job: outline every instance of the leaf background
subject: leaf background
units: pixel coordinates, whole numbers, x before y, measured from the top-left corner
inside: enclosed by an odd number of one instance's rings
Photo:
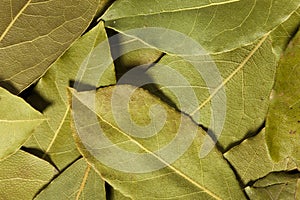
[[[189,199],[297,199],[299,195],[298,148],[298,124],[288,122],[299,117],[296,103],[293,112],[285,109],[287,102],[298,102],[298,34],[300,1],[257,0],[151,1],[132,0],[124,1],[74,0],[66,2],[61,0],[45,1],[24,0],[11,2],[4,0],[0,4],[0,85],[23,98],[45,116],[33,109],[24,100],[0,88],[0,128],[1,132],[0,153],[0,199],[143,199],[156,198]],[[186,132],[190,134],[193,127],[199,131],[191,146],[178,160],[164,168],[151,173],[126,173],[111,168],[100,162],[80,140],[75,129],[71,130],[72,116],[67,93],[68,86],[87,91],[98,88],[96,94],[97,106],[95,110],[84,104],[83,94],[93,97],[94,93],[70,90],[85,112],[97,115],[107,137],[118,147],[130,152],[141,153],[147,152],[156,158],[158,163],[164,160],[153,153],[171,140],[178,126],[180,116],[184,114]],[[145,139],[135,138],[120,130],[111,113],[110,96],[116,82],[128,70],[145,63],[145,73],[155,81],[160,77],[173,78],[162,70],[161,64],[167,65],[181,73],[192,86],[201,104],[191,106],[189,99],[182,96],[185,103],[180,105],[170,89],[178,86],[151,85],[137,90],[128,108],[134,121],[141,125],[146,125],[152,115],[149,108],[153,102],[161,106],[170,114],[165,128],[155,136]],[[213,88],[207,88],[202,77],[198,76],[190,64],[179,55],[162,48],[153,38],[127,34],[126,29],[156,26],[174,29],[193,38],[206,49],[223,77],[223,84]],[[201,128],[210,129],[211,103],[212,96],[208,89],[214,89],[216,97],[222,85],[227,93],[227,111],[225,125],[216,147],[204,158],[198,157],[206,132]],[[135,46],[144,48],[127,53],[113,62],[115,51],[124,52]],[[119,33],[117,43],[101,43],[107,38],[106,31],[110,37]],[[131,163],[126,157],[108,153],[104,156]],[[101,79],[95,79],[98,73],[106,69]],[[184,94],[185,88],[179,86],[175,91]],[[189,57],[204,65],[204,60]],[[200,112],[200,118],[195,117],[195,110]],[[83,125],[91,125],[87,118]],[[87,69],[83,74],[80,67]],[[160,109],[156,116],[161,117]],[[283,134],[292,130],[292,134]],[[161,42],[170,43],[169,39]]]

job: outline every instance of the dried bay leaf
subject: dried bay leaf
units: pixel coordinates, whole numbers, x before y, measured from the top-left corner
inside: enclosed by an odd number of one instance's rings
[[[70,98],[72,107],[73,125],[74,136],[76,140],[81,153],[92,167],[101,174],[105,181],[106,181],[125,196],[135,199],[160,198],[187,199],[245,199],[244,195],[232,171],[229,166],[218,151],[214,148],[206,158],[199,158],[199,148],[202,144],[205,133],[198,127],[187,117],[182,115],[142,89],[137,89],[130,97],[130,99],[127,111],[131,114],[132,120],[140,126],[144,126],[148,124],[150,120],[148,114],[151,105],[159,105],[159,109],[153,110],[151,108],[152,117],[156,117],[160,120],[153,123],[157,125],[161,122],[160,114],[164,110],[167,116],[163,127],[154,126],[159,130],[154,129],[156,134],[146,138],[137,137],[131,136],[136,130],[132,127],[132,132],[124,132],[123,130],[115,120],[111,108],[112,93],[116,88],[121,90],[122,97],[134,87],[126,85],[120,85],[98,89],[95,95],[95,91],[85,92],[78,92],[71,90],[72,95]],[[181,139],[177,137],[176,141],[178,142],[171,154],[164,154],[158,151],[164,146],[169,144],[176,135],[178,130],[182,131]],[[130,157],[122,155],[122,153],[115,153],[114,148],[121,148],[126,152],[135,154],[137,157]],[[175,161],[169,164],[163,159],[169,159],[177,153],[181,156]],[[102,157],[116,167],[121,167],[120,169],[115,169],[100,162]],[[99,143],[107,139],[111,141],[113,145],[103,146]],[[181,146],[190,140],[190,145],[180,154]],[[125,126],[129,125],[123,116],[118,112],[121,117],[119,122]],[[94,132],[98,130],[100,125],[106,138]],[[138,157],[146,154],[149,160],[145,159],[142,163]],[[90,101],[95,97],[95,108],[91,107]],[[124,100],[117,95],[116,100],[121,103]],[[155,170],[151,170],[162,165],[166,167]],[[97,123],[91,119],[96,115]],[[197,131],[195,136],[193,139],[193,131]],[[129,173],[132,169],[135,173]],[[125,164],[125,168],[121,168]]]
[[[57,172],[56,169],[47,162],[32,155],[20,150],[13,155],[6,159],[0,162],[0,200],[15,199],[32,199],[39,191],[39,190],[49,182]]]
[[[300,195],[299,184],[299,174],[290,174],[282,172],[283,173],[274,173],[270,174],[264,178],[254,183],[253,186],[249,186],[245,188],[245,190],[251,200],[266,200],[270,199],[271,200],[275,199],[279,200],[294,199],[299,199]]]
[[[300,5],[300,1],[291,1],[269,0],[265,1],[247,0],[243,0],[237,1],[233,0],[215,1],[193,1],[168,4],[169,1],[149,2],[136,0],[128,1],[117,1],[110,7],[103,17],[107,27],[112,28],[120,32],[123,32],[130,29],[148,27],[160,27],[178,31],[189,36],[198,42],[204,49],[210,53],[222,52],[227,51],[250,44],[262,37],[267,33],[283,23],[297,10]],[[131,35],[138,38],[141,36],[137,35]]]
[[[236,170],[245,185],[250,181],[254,181],[263,177],[272,172],[281,171],[285,171],[297,169],[296,163],[291,159],[287,158],[277,163],[272,160],[269,154],[267,145],[265,141],[265,130],[263,129],[259,134],[251,138],[245,140],[240,144],[234,147],[228,151],[224,154],[225,158],[229,161]]]
[[[300,2],[264,1],[258,1],[252,0],[207,2],[192,1],[187,5],[174,3],[171,7],[159,2],[148,4],[132,0],[130,1],[116,2],[108,9],[103,18],[108,27],[142,41],[168,54],[161,59],[159,64],[170,66],[184,76],[194,90],[200,105],[192,105],[188,96],[184,95],[179,96],[185,103],[180,105],[167,86],[161,85],[158,92],[162,91],[164,96],[160,95],[165,101],[169,101],[182,111],[194,117],[195,121],[204,126],[211,129],[225,151],[236,142],[241,140],[248,134],[257,130],[264,122],[269,102],[269,98],[274,81],[276,67],[279,55],[298,24],[298,13]],[[205,83],[204,79],[192,67],[190,63],[180,58],[177,51],[172,52],[161,47],[175,43],[174,38],[163,40],[153,39],[152,34],[141,34],[137,31],[125,32],[133,28],[145,28],[149,27],[158,27],[175,30],[185,34],[200,44],[210,55],[212,60],[217,66],[223,81],[213,88]],[[211,112],[211,101],[223,88],[226,93],[226,118],[223,130],[215,130],[210,120],[214,117]],[[155,82],[157,76],[162,77],[161,73],[163,66],[154,67],[147,72]],[[186,88],[175,83],[169,86],[179,94],[184,94]],[[222,119],[215,119],[222,127]],[[200,118],[193,116],[200,113]],[[165,77],[171,79],[166,73]],[[140,9],[135,9],[138,4]],[[161,42],[165,42],[162,46]]]
[[[13,1],[5,0],[0,2],[0,64],[1,68],[0,75],[0,85],[15,93],[19,93],[28,87],[42,76],[53,62],[66,51],[69,47],[84,31],[88,26],[96,12],[99,0],[72,0],[68,1],[60,0],[43,1],[33,0],[29,0]]]
[[[264,122],[269,103],[269,96],[271,92],[274,81],[277,62],[270,39],[269,34],[265,36],[251,45],[242,47],[228,52],[204,56],[203,60],[199,57],[186,58],[172,55],[167,55],[162,58],[157,65],[151,68],[146,72],[156,83],[160,83],[163,77],[168,78],[170,73],[162,73],[166,65],[184,77],[180,79],[169,78],[171,84],[167,85],[158,85],[158,87],[166,96],[170,100],[182,111],[192,116],[195,121],[211,129],[225,151],[235,142],[242,140],[248,133],[256,130]],[[186,95],[188,89],[196,95],[197,101],[191,101],[191,95]],[[188,85],[182,85],[182,79],[186,80]],[[220,76],[220,81],[215,76],[216,74]]]
[[[43,116],[39,112],[35,110],[22,99],[10,93],[4,89],[0,87],[0,132],[1,136],[0,149],[0,160],[4,159],[10,155],[16,152],[28,139],[32,134],[35,128],[36,128],[45,120]]]
[[[65,198],[78,200],[83,199],[89,199],[100,200],[105,199],[105,191],[104,182],[96,172],[87,164],[85,160],[81,158],[70,166],[57,177],[40,193],[34,199],[38,200],[42,200],[46,199],[48,200],[67,199]]]
[[[66,88],[70,85],[70,82],[75,85],[80,82],[89,85],[89,87],[96,87],[108,85],[115,83],[115,77],[114,68],[112,64],[105,66],[105,63],[111,63],[112,61],[110,54],[109,47],[106,41],[106,34],[102,22],[77,41],[59,60],[55,62],[46,74],[41,79],[35,88],[35,91],[52,103],[47,108],[44,112],[44,114],[48,119],[37,129],[36,129],[31,139],[26,143],[26,147],[39,149],[44,152],[44,156],[48,155],[59,169],[62,169],[74,160],[78,158],[79,154],[74,143],[70,127],[70,110],[67,101],[67,92]],[[96,74],[88,70],[104,70],[104,74],[95,83],[95,80],[90,78],[90,75]],[[82,69],[86,70],[80,80],[78,75]],[[29,101],[35,101],[34,98]]]
[[[277,69],[277,73],[274,88],[271,97],[271,102],[266,123],[266,140],[272,158],[277,162],[285,158],[289,157],[299,163],[300,159],[299,143],[300,137],[299,133],[300,131],[300,84],[299,80],[300,74],[300,33],[299,30],[295,37],[291,42],[282,56]]]

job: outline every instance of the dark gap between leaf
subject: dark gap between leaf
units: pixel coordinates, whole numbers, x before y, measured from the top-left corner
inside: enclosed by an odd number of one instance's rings
[[[154,84],[154,81],[151,76],[150,76],[146,73],[147,71],[153,64],[146,64],[148,65],[143,65],[136,68],[125,76],[120,77],[118,81],[118,85],[121,85],[126,84],[135,86],[140,87],[146,90],[153,95],[158,97],[161,100],[170,106],[174,108],[179,112],[181,112],[173,101],[160,90],[157,84]],[[151,83],[149,84],[145,84],[144,86],[144,83]]]
[[[300,177],[300,172],[296,169],[289,171],[272,171],[266,175],[258,179],[254,180],[248,182],[245,187],[250,186],[248,187],[253,187],[253,186],[256,182],[265,178],[271,174],[278,174],[282,173],[290,175],[294,175],[299,174]],[[278,185],[276,184],[271,184],[273,185],[269,185],[269,186]]]
[[[40,112],[43,113],[44,110],[52,104],[53,103],[49,100],[43,97],[39,92],[34,89],[36,85],[37,84],[34,84],[32,85],[21,93],[20,94],[19,96],[22,98],[29,104],[34,108]]]
[[[205,131],[215,143],[215,146],[219,152],[223,153],[221,154],[225,153],[225,151],[221,144],[219,143],[215,133],[211,129],[207,127],[202,124],[197,123],[191,116],[186,113],[182,112],[180,112],[190,118],[194,123]]]
[[[123,55],[122,54],[122,45],[118,45],[122,42],[120,41],[121,39],[119,34],[117,31],[107,28],[106,27],[106,31],[109,39],[110,50],[112,58],[113,59],[116,73],[116,80],[119,81],[122,76],[132,69],[136,67],[143,67],[141,66],[135,66],[134,64],[130,65],[124,66],[122,60],[122,56],[126,55],[127,53]],[[158,62],[162,59],[161,58],[165,55],[165,53],[161,53],[163,54],[159,57],[152,63],[145,64],[144,67],[149,68],[153,66]],[[133,51],[128,52],[129,53]]]
[[[18,95],[19,93],[19,92],[13,85],[9,80],[4,80],[4,78],[0,77],[0,87],[4,88],[13,94]]]
[[[73,80],[69,80],[69,87],[76,89],[76,91],[80,92],[87,91],[97,90],[97,89],[113,86],[116,84],[107,85],[98,87],[96,87],[92,85],[88,84]]]
[[[89,26],[82,35],[86,34],[88,32],[92,29],[98,24],[99,20],[106,11],[116,0],[102,0],[99,5],[100,6],[98,7],[103,6],[102,9],[98,9],[97,12],[94,17],[92,21]]]
[[[88,84],[74,80],[69,80],[69,87],[76,89],[78,92],[87,91],[96,90],[96,87],[93,85]]]
[[[22,150],[35,156],[46,161],[52,165],[58,172],[59,170],[58,168],[47,153],[46,155],[42,150],[35,148],[28,148],[23,146],[22,148],[21,146],[21,150]]]
[[[240,187],[244,194],[247,199],[247,200],[251,200],[250,199],[245,190],[244,189],[246,186],[243,182],[240,176],[237,171],[229,161],[223,156],[223,158],[227,163],[230,167],[234,174],[238,182]]]
[[[144,85],[141,83],[146,82],[153,83],[154,81],[150,76],[146,74],[146,72],[149,68],[154,66],[156,63],[160,61],[165,54],[163,54],[153,63],[148,64],[136,67],[136,66],[131,66],[132,67],[127,68],[123,67],[121,61],[117,56],[120,55],[121,50],[120,47],[122,46],[116,44],[120,43],[120,39],[116,35],[119,33],[114,30],[107,28],[106,27],[107,34],[110,39],[114,35],[113,40],[109,40],[109,42],[111,50],[111,55],[114,61],[114,63],[116,74],[116,79],[119,85],[120,84],[127,84],[137,86],[143,85],[142,88],[149,91],[152,94],[158,97],[164,102],[166,103],[180,112],[176,105],[172,100],[159,90],[158,86],[155,84],[150,84]],[[129,71],[135,67],[135,71],[131,73],[127,73]],[[126,78],[122,75],[126,74],[127,74]]]
[[[49,186],[48,185],[60,175],[67,169],[76,162],[83,157],[81,156],[80,156],[73,161],[60,171],[56,168],[57,169],[59,173],[57,174],[47,183],[35,194],[33,199],[35,199],[37,196],[38,195],[45,189]]]
[[[297,26],[296,30],[295,28],[289,38],[288,42],[285,44],[283,51],[283,54],[286,50],[286,49],[288,46],[292,41],[300,29],[300,28],[298,28],[300,26],[300,22]]]
[[[113,40],[109,39],[110,50],[111,56],[113,60],[115,68],[116,78],[117,82],[125,73],[129,70],[127,70],[123,67],[121,62],[119,58],[117,58],[117,55],[120,55],[121,53],[120,45],[114,45],[120,43],[120,38],[116,35],[118,35],[118,32],[112,29],[106,28],[106,31],[108,38],[113,38]]]
[[[245,140],[255,136],[261,132],[265,127],[265,120],[257,129],[253,131],[249,130],[244,137],[240,140],[230,144],[227,148],[225,148],[223,153],[227,152],[228,151],[232,148],[240,144],[241,143]]]
[[[106,200],[111,200],[112,198],[112,191],[113,189],[111,185],[108,184],[110,183],[105,182],[105,188],[106,196]]]
[[[107,36],[108,34],[110,48],[111,56],[114,62],[115,69],[116,75],[116,80],[119,81],[122,76],[132,69],[136,67],[143,67],[134,65],[134,63],[130,63],[128,66],[129,62],[125,67],[124,64],[122,61],[122,57],[127,54],[133,52],[131,51],[123,55],[122,52],[122,45],[120,45],[121,41],[121,35],[119,35],[120,33],[112,29],[108,28],[106,28]],[[165,54],[166,53],[162,53],[154,62],[145,64],[144,67],[149,68],[153,66],[161,60],[161,59]],[[151,48],[150,45],[149,48]]]

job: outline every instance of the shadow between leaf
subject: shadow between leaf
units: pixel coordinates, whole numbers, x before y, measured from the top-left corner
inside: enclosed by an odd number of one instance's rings
[[[22,148],[21,146],[21,150],[22,150],[37,157],[46,161],[52,165],[58,172],[59,170],[58,168],[47,153],[46,155],[42,150],[35,148],[28,148],[23,146]]]
[[[245,136],[240,140],[232,143],[226,148],[223,148],[222,154],[223,153],[224,153],[228,151],[232,148],[240,144],[245,140],[255,136],[261,132],[265,127],[265,121],[255,130],[251,131],[251,130],[247,132]]]

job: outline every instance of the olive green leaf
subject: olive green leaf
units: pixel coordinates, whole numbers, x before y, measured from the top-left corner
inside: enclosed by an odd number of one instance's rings
[[[48,200],[69,199],[74,199],[78,200],[83,199],[100,200],[105,199],[105,192],[104,181],[100,177],[83,159],[80,159],[74,163],[70,166],[57,177],[42,191],[37,195],[36,200],[42,200],[46,199]]]
[[[20,150],[13,155],[6,159],[0,162],[0,200],[15,199],[32,199],[39,191],[39,190],[49,182],[57,172],[54,167],[47,162],[32,155]]]
[[[215,133],[221,146],[226,150],[235,142],[242,140],[248,133],[256,130],[264,122],[269,103],[269,96],[274,82],[275,72],[277,62],[268,33],[264,37],[250,45],[239,48],[223,53],[210,55],[208,60],[204,57],[202,61],[199,56],[193,60],[177,56],[167,55],[162,58],[159,63],[147,71],[155,83],[159,83],[161,79],[169,77],[169,73],[163,74],[165,66],[170,67],[183,77],[179,81],[175,81],[173,76],[171,85],[159,85],[158,87],[166,96],[170,100],[175,103],[180,110],[192,116],[196,122],[212,129]],[[192,89],[196,96],[197,102],[191,103],[191,95],[184,95],[188,89]],[[221,124],[216,128],[211,125],[211,118]],[[186,80],[189,85],[181,85],[182,79]],[[218,110],[221,105],[226,112],[225,114]],[[213,107],[212,101],[217,102],[218,108]],[[220,75],[220,81],[215,76],[215,74]],[[222,126],[222,120],[224,120],[224,126]],[[175,95],[180,95],[178,99]],[[215,69],[212,67],[215,63]],[[223,90],[225,94],[222,95]]]
[[[179,113],[156,97],[141,88],[135,90],[131,96],[127,97],[135,87],[127,85],[119,85],[100,89],[96,91],[78,92],[71,90],[73,132],[80,151],[85,158],[106,181],[125,196],[135,199],[169,198],[176,199],[246,199],[230,167],[215,147],[204,159],[199,157],[199,148],[203,143],[205,132],[184,115]],[[128,105],[123,107],[129,97]]]
[[[274,88],[271,97],[271,102],[266,123],[266,139],[271,156],[276,162],[287,157],[290,157],[299,163],[300,159],[299,143],[300,139],[300,79],[299,81],[300,73],[300,33],[299,31],[292,41],[283,55],[278,66]]]
[[[274,29],[288,19],[297,9],[300,5],[300,0],[283,1],[279,0],[267,0],[263,1],[251,0],[243,0],[237,1],[233,0],[205,1],[200,1],[194,0],[185,2],[161,1],[147,1],[133,0],[127,1],[116,1],[108,10],[103,17],[107,27],[112,28],[120,32],[130,29],[148,27],[161,27],[178,31],[187,35],[199,42],[202,47],[210,53],[229,51],[238,47],[245,46],[262,37],[267,33]],[[134,37],[140,37],[137,33]]]
[[[279,58],[280,56],[286,48],[291,39],[292,36],[297,32],[298,28],[300,25],[300,8],[298,8],[289,18],[288,20],[287,20],[279,26],[273,31],[270,34],[274,50],[278,57]]]
[[[269,1],[242,0],[237,2],[233,1],[206,2],[192,1],[188,5],[183,5],[179,10],[176,3],[170,7],[160,2],[149,5],[146,3],[140,4],[140,1],[131,0],[116,2],[110,7],[104,16],[106,26],[139,39],[160,50],[169,53],[160,60],[159,65],[155,66],[147,72],[155,82],[161,77],[163,65],[169,66],[184,76],[194,91],[199,101],[198,105],[191,105],[190,96],[180,95],[181,105],[169,89],[178,94],[184,94],[187,88],[181,85],[170,85],[169,87],[162,85],[157,89],[164,94],[163,99],[174,105],[182,111],[192,116],[196,122],[212,129],[225,151],[237,141],[241,140],[250,132],[257,130],[264,122],[269,103],[269,97],[273,85],[278,56],[284,47],[287,40],[286,34],[291,34],[298,23],[296,10],[299,8],[300,2],[292,1],[286,2],[269,0]],[[132,28],[142,28],[144,27],[161,27],[178,31],[196,40],[206,50],[210,53],[211,60],[215,63],[223,81],[212,87],[206,84],[207,74],[202,77],[192,66],[190,61],[184,60],[166,49],[161,49],[161,45],[150,34],[146,36],[125,31]],[[211,125],[211,119],[215,117],[211,112],[211,102],[218,98],[224,88],[226,95],[226,115],[223,130],[215,130]],[[206,61],[197,60],[199,65],[204,65]],[[285,9],[278,12],[278,7],[284,7]],[[169,40],[165,40],[166,44],[171,45]],[[170,77],[165,73],[165,78]],[[137,5],[142,9],[136,9]],[[262,24],[258,28],[257,23]],[[200,112],[200,118],[196,117]]]
[[[39,112],[35,110],[22,99],[10,93],[4,89],[0,87],[0,135],[1,139],[0,146],[0,160],[4,159],[8,156],[16,152],[26,141],[32,134],[35,128],[39,125],[44,121],[44,117]]]
[[[5,0],[0,2],[0,62],[1,70],[0,85],[10,90],[11,92],[18,93],[22,91],[42,76],[53,62],[66,51],[69,47],[85,30],[93,18],[96,12],[99,0],[73,0],[69,1],[61,0],[41,1],[33,0],[11,1]]]
[[[126,72],[134,67],[145,65],[149,65],[153,63],[159,59],[163,54],[162,52],[150,47],[142,42],[134,38],[125,35],[121,33],[118,33],[118,34],[111,37],[110,40],[112,55],[115,59],[114,63],[116,68],[117,78],[121,77]]]
[[[98,87],[115,83],[115,75],[108,44],[106,40],[106,34],[102,22],[73,44],[71,48],[58,60],[53,64],[49,70],[41,79],[35,87],[35,92],[39,94],[50,102],[50,104],[43,113],[48,118],[34,133],[30,140],[26,143],[26,147],[39,149],[44,152],[44,156],[48,155],[59,169],[62,169],[79,156],[78,152],[71,133],[70,124],[70,110],[67,101],[67,92],[66,88],[71,84],[75,85],[81,82],[89,87]],[[97,80],[90,75],[101,76],[93,71],[104,71],[101,78],[100,76]],[[37,102],[33,95],[30,101]],[[105,63],[110,63],[106,67]]]
[[[125,196],[117,190],[113,189],[111,190],[111,194],[110,197],[111,195],[110,199],[113,200],[128,200],[133,199]]]
[[[272,200],[276,199],[276,200],[299,199],[300,195],[300,184],[299,186],[300,180],[299,182],[300,175],[298,174],[291,174],[285,173],[281,172],[283,173],[274,173],[270,174],[264,178],[255,182],[253,186],[249,187],[246,187],[245,190],[251,200],[268,200],[268,199]]]
[[[267,145],[265,141],[265,130],[263,129],[259,134],[254,137],[245,140],[239,145],[234,147],[228,151],[224,154],[225,158],[229,161],[236,170],[244,184],[251,182],[249,181],[254,181],[263,177],[272,172],[281,171],[285,171],[290,170],[297,169],[296,163],[294,163],[292,159],[287,158],[277,163],[272,160],[269,154]]]

